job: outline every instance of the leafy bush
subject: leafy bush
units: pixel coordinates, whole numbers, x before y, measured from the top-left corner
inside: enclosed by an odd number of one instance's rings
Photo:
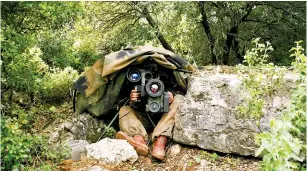
[[[36,80],[44,75],[44,73],[48,71],[49,67],[45,63],[40,57],[42,53],[40,49],[36,47],[32,47],[34,48],[27,49],[26,52],[25,52],[20,55],[16,55],[14,59],[8,64],[7,69],[8,79],[8,84],[13,87],[18,91],[22,91],[26,92],[33,93],[37,88]]]
[[[239,76],[243,82],[243,87],[245,91],[243,92],[242,96],[245,97],[244,103],[236,108],[239,112],[239,117],[253,118],[257,119],[257,123],[260,118],[264,115],[262,110],[266,102],[266,98],[271,98],[278,89],[282,85],[285,68],[277,66],[272,63],[267,64],[267,60],[269,57],[269,52],[273,51],[273,49],[269,42],[265,42],[267,44],[259,43],[260,37],[252,41],[253,48],[247,51],[246,55],[244,57],[244,62],[246,62],[248,66],[238,65]]]
[[[78,72],[71,67],[67,67],[63,69],[55,68],[51,68],[41,59],[42,51],[38,47],[34,47],[29,49],[21,55],[16,57],[7,67],[9,76],[9,80],[6,80],[8,84],[16,90],[31,94],[38,100],[45,100],[61,98],[67,96],[71,87],[73,82],[78,78]]]
[[[256,156],[263,155],[262,170],[269,171],[278,170],[282,171],[296,169],[301,165],[293,160],[299,161],[303,160],[302,156],[306,151],[306,138],[305,134],[306,130],[306,66],[306,57],[303,53],[303,49],[299,44],[302,42],[296,42],[296,47],[290,49],[293,53],[291,56],[295,57],[295,62],[291,63],[294,68],[294,73],[300,75],[296,89],[292,92],[290,109],[283,114],[282,118],[277,120],[273,119],[270,122],[270,132],[266,132],[256,135],[256,141],[260,146],[256,152]],[[269,43],[263,44],[259,42],[259,37],[251,43],[255,46],[245,54],[245,61],[248,65],[247,67],[239,66],[239,72],[243,82],[243,86],[247,91],[246,99],[243,105],[237,107],[240,115],[246,117],[260,119],[264,115],[262,111],[267,97],[268,98],[275,93],[282,84],[285,68],[279,67],[272,64],[266,64],[267,59],[271,57],[267,53],[273,50]]]
[[[66,67],[66,68],[62,70],[58,68],[51,70],[52,71],[46,73],[42,79],[37,79],[36,82],[38,86],[37,93],[36,93],[38,98],[44,100],[48,100],[66,97],[68,95],[69,91],[72,86],[72,84],[79,76],[77,71],[70,67]]]
[[[274,119],[270,121],[270,132],[263,133],[256,136],[256,139],[260,145],[260,148],[257,150],[256,155],[263,155],[263,170],[280,170],[284,171],[289,170],[298,169],[300,164],[293,161],[293,160],[301,161],[305,158],[306,150],[306,115],[306,57],[303,52],[303,49],[300,45],[301,41],[296,42],[296,46],[289,51],[293,52],[292,56],[296,58],[292,64],[295,69],[295,73],[299,74],[300,78],[297,82],[297,87],[292,93],[291,99],[291,103],[289,111],[285,112],[280,120],[276,120]]]
[[[256,156],[263,155],[262,170],[271,171],[282,171],[296,169],[301,165],[293,160],[303,161],[302,155],[306,153],[306,138],[305,134],[306,130],[306,68],[306,57],[303,53],[303,49],[299,44],[302,42],[296,42],[296,46],[290,50],[294,53],[290,56],[294,56],[296,59],[292,64],[294,68],[294,72],[300,76],[300,78],[297,82],[297,86],[291,95],[291,102],[290,109],[284,113],[281,119],[272,119],[270,122],[270,132],[266,132],[256,135],[256,141],[260,146],[256,152]],[[274,64],[265,64],[268,57],[267,52],[272,49],[269,43],[265,44],[259,44],[259,39],[255,39],[253,42],[256,46],[246,53],[245,59],[248,65],[248,74],[243,81],[244,88],[249,92],[247,103],[242,106],[239,106],[238,109],[244,116],[248,116],[254,118],[261,118],[263,106],[265,102],[266,94],[272,95],[282,83],[284,69],[273,65]],[[257,66],[259,70],[258,71],[249,69],[252,66]],[[239,71],[243,72],[242,65]]]
[[[61,144],[60,147],[55,150],[48,142],[48,138],[44,136],[39,134],[35,134],[32,126],[31,122],[33,122],[33,114],[22,109],[15,108],[9,116],[3,116],[1,120],[1,131],[2,135],[1,142],[1,161],[2,165],[1,169],[7,170],[20,169],[25,169],[25,167],[36,167],[43,164],[42,161],[49,160],[53,162],[58,162],[63,159],[67,157],[69,153],[68,148],[65,143]]]
[[[59,32],[48,33],[40,34],[38,44],[43,53],[41,57],[45,63],[54,68],[59,68],[63,69],[67,66],[74,66],[78,64],[78,58],[76,58],[75,51],[73,47],[74,40],[67,36],[67,34],[65,30],[61,30],[59,34]]]

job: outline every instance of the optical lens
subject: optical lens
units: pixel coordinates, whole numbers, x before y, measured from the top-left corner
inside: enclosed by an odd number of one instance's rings
[[[158,112],[160,109],[160,105],[156,102],[152,102],[149,106],[149,110],[154,113]]]
[[[137,73],[132,73],[131,75],[131,79],[134,80],[138,80],[140,77],[141,76]]]
[[[152,89],[150,90],[154,93],[158,92],[159,88],[160,87],[156,84],[152,84],[150,89]]]

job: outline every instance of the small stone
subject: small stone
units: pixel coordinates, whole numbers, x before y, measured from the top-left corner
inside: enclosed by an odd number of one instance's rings
[[[61,123],[59,126],[59,128],[64,129],[71,129],[73,125],[72,123],[68,122],[63,122],[65,123]]]
[[[73,171],[73,167],[71,166],[64,165],[60,166],[60,171]]]
[[[72,159],[70,159],[62,161],[62,164],[65,165],[70,165],[74,162],[73,161]]]
[[[85,171],[110,171],[108,169],[101,167],[103,166],[98,166],[97,165],[90,167]]]
[[[100,129],[99,127],[97,130],[97,133],[101,133],[102,131],[101,127]]]
[[[178,144],[174,144],[176,145],[171,146],[169,150],[168,151],[169,155],[171,156],[175,156],[180,153],[181,149],[181,146]]]
[[[147,165],[151,165],[152,164],[152,160],[148,157],[145,157],[144,160],[144,164]]]
[[[139,162],[142,164],[147,166],[152,164],[152,162],[151,158],[142,156],[139,156]]]
[[[68,144],[69,145],[71,150],[70,154],[70,158],[73,160],[77,161],[81,160],[81,154],[84,149],[88,144],[89,146],[89,143],[87,141],[83,140],[71,140],[73,141],[69,141]]]
[[[208,165],[209,164],[210,164],[207,160],[203,159],[200,161],[200,166],[203,166],[204,167]]]
[[[59,141],[59,138],[60,136],[58,131],[56,131],[52,132],[49,136],[50,137],[49,140],[51,143],[55,143]]]

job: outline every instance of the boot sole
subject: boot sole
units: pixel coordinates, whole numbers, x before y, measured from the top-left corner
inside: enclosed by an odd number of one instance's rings
[[[165,155],[156,153],[151,152],[153,153],[151,155],[156,158],[160,160],[164,160],[165,159]]]
[[[145,156],[148,154],[148,147],[147,145],[135,142],[133,139],[126,134],[122,132],[118,132],[116,135],[116,139],[123,139],[128,141],[130,145],[131,144],[133,146],[136,151],[138,155]]]

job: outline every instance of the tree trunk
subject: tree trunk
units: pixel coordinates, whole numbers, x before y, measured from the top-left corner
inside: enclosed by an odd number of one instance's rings
[[[215,43],[215,39],[211,32],[210,26],[208,20],[207,21],[207,16],[205,12],[204,5],[205,2],[201,1],[199,2],[198,3],[199,7],[202,18],[201,22],[208,39],[210,44],[210,49],[212,61],[213,64],[217,64],[217,58],[215,52],[214,54]]]
[[[243,59],[243,55],[239,52],[239,43],[237,38],[234,39],[233,49],[237,58],[239,62],[239,63],[243,63],[244,57]]]
[[[143,13],[146,19],[149,23],[154,30],[155,28],[155,33],[158,39],[164,48],[173,52],[174,52],[173,48],[171,46],[166,40],[160,31],[158,26],[155,22],[154,20],[150,15],[147,8],[146,7],[143,11]]]
[[[236,53],[238,53],[238,49],[236,52],[236,48],[238,48],[238,42],[237,38],[238,32],[238,28],[241,23],[245,21],[248,16],[251,13],[252,9],[253,5],[254,7],[254,2],[247,2],[246,7],[245,6],[246,13],[236,22],[234,24],[231,28],[227,34],[227,36],[226,40],[224,44],[223,51],[223,63],[224,65],[228,65],[229,63],[230,50],[233,43],[234,43],[235,54]],[[242,60],[242,56],[237,56],[237,57],[239,61]]]
[[[227,36],[223,49],[223,63],[224,65],[228,65],[229,63],[230,50],[233,42],[235,38],[235,35],[236,37],[238,32],[238,28],[239,27],[235,26],[234,27],[233,26],[227,34]]]

